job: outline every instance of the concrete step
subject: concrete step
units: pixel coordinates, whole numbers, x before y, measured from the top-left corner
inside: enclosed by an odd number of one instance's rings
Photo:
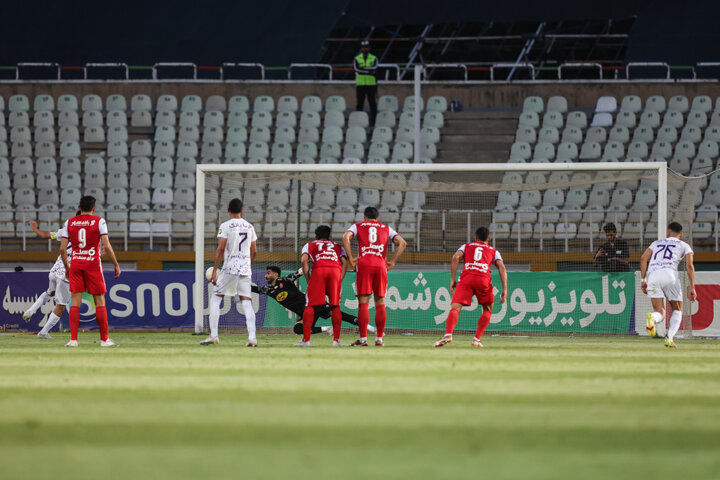
[[[508,150],[478,150],[474,151],[454,150],[445,150],[438,152],[438,157],[433,161],[437,163],[501,163],[507,161],[509,154]]]

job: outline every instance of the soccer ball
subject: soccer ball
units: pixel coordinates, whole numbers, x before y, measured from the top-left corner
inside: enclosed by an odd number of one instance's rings
[[[213,267],[209,267],[206,271],[205,275],[208,282],[211,282],[212,279]]]

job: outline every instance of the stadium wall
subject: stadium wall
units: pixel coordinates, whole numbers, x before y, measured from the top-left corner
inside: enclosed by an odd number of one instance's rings
[[[637,95],[644,98],[654,95],[669,97],[676,95],[683,95],[689,98],[699,95],[708,95],[715,98],[720,96],[720,84],[716,81],[661,82],[655,81],[620,81],[600,82],[596,81],[576,82],[569,81],[547,82],[530,82],[502,83],[479,82],[475,83],[429,83],[423,85],[423,97],[438,95],[451,99],[459,100],[465,107],[484,108],[519,108],[527,96],[540,96],[546,98],[556,95],[566,96],[569,106],[593,107],[600,96],[609,95],[620,99],[627,95]],[[180,98],[185,95],[194,94],[202,96],[221,95],[228,97],[235,95],[245,95],[251,98],[261,95],[270,95],[276,98],[283,95],[292,95],[300,98],[310,95],[317,95],[323,98],[332,95],[343,95],[350,109],[355,103],[355,90],[353,82],[305,82],[297,81],[287,82],[229,81],[225,82],[175,81],[144,82],[102,81],[72,82],[54,81],[13,81],[0,83],[0,95],[6,98],[15,94],[31,95],[50,94],[56,98],[63,94],[73,94],[80,97],[86,94],[97,94],[103,97],[113,94],[123,94],[128,98],[136,94],[146,94],[155,99],[162,94],[172,94]],[[409,83],[379,83],[379,95],[396,95],[399,99],[413,94],[413,85]]]

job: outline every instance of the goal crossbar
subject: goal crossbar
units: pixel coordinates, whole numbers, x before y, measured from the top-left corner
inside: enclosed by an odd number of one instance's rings
[[[203,329],[205,257],[205,196],[206,174],[235,173],[263,173],[268,174],[289,173],[380,173],[403,172],[409,173],[458,172],[516,172],[611,171],[644,171],[656,173],[658,186],[657,194],[658,226],[657,239],[664,238],[667,221],[667,164],[663,162],[585,162],[581,163],[466,163],[400,164],[211,164],[200,164],[196,165],[195,238],[195,275],[194,294],[195,328],[196,333],[202,333]]]

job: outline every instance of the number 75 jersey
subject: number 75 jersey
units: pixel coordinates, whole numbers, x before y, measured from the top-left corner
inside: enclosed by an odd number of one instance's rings
[[[106,223],[104,219],[100,217],[92,215],[78,215],[68,220],[67,224],[67,228],[63,233],[63,237],[68,239],[73,248],[71,254],[71,269],[76,270],[87,270],[101,267],[101,255],[100,240],[102,235],[107,235],[108,231]]]
[[[665,239],[653,242],[650,246],[652,253],[648,268],[648,273],[663,269],[671,269],[676,271],[681,260],[688,254],[694,253],[689,244],[675,237],[669,237]]]

